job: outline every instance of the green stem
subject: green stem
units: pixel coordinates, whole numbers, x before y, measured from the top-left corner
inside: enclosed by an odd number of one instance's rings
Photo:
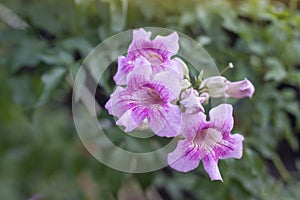
[[[276,153],[272,158],[272,161],[277,169],[279,173],[283,180],[287,182],[291,182],[294,181],[292,177],[286,168],[281,159]]]

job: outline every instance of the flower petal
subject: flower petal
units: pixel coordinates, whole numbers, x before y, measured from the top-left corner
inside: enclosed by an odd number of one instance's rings
[[[177,145],[177,146],[173,152],[169,154],[168,155],[168,164],[173,168],[179,171],[183,172],[187,172],[192,170],[198,167],[200,161],[197,155],[197,149],[193,148],[195,147],[190,145],[193,143],[190,141],[184,140],[180,140]]]
[[[226,97],[239,98],[249,97],[250,98],[253,96],[255,89],[253,85],[249,80],[245,78],[244,80],[235,82],[228,82],[226,85],[227,87],[225,95]]]
[[[134,66],[132,61],[126,57],[122,56],[119,56],[118,59],[118,66],[117,73],[115,74],[113,78],[117,85],[125,85],[127,83],[127,79],[126,78],[129,72],[133,70]]]
[[[214,128],[218,130],[224,134],[223,137],[229,134],[233,127],[233,115],[232,117],[233,110],[232,106],[229,104],[221,104],[217,106],[210,110],[209,114],[210,118],[210,127]]]
[[[165,86],[173,92],[174,97],[178,98],[179,95],[181,90],[181,86],[180,85],[182,80],[179,79],[176,72],[172,70],[167,70],[169,71],[166,71],[156,74],[153,80]]]
[[[148,113],[147,109],[145,108],[136,107],[134,108],[133,108],[124,113],[116,122],[117,125],[126,127],[125,128],[125,132],[129,132],[138,127],[145,118],[147,117]]]
[[[204,112],[204,109],[201,103],[202,99],[202,97],[199,97],[198,92],[195,90],[191,88],[187,89],[181,93],[181,99],[180,103],[185,109],[185,113],[193,113]]]
[[[129,91],[133,92],[139,90],[143,85],[147,83],[147,77],[145,77],[145,74],[139,73],[141,74],[136,73],[138,74],[134,74],[134,75],[129,77],[128,81],[127,85],[128,84],[126,89]]]
[[[179,107],[175,105],[170,104],[167,108],[165,107],[154,109],[149,113],[149,117],[148,119],[151,130],[157,135],[163,137],[163,136],[168,137],[174,137],[178,135],[179,135],[179,131],[181,123],[181,111]]]
[[[183,74],[185,78],[189,78],[189,70],[187,66],[184,61],[177,57],[176,57],[170,61],[174,62],[173,63],[173,64],[177,70],[175,71],[181,72],[182,76]]]
[[[223,140],[221,143],[221,147],[219,147],[218,154],[220,159],[235,158],[239,159],[242,157],[243,149],[243,143],[244,138],[242,135],[238,134],[233,134],[235,135],[231,135],[227,140]]]
[[[211,180],[219,180],[223,181],[223,180],[220,173],[218,166],[218,159],[216,159],[212,156],[214,155],[208,154],[210,155],[205,156],[202,160],[205,171],[207,172]]]
[[[178,44],[179,37],[177,33],[178,32],[173,32],[173,33],[166,36],[158,36],[153,40],[154,46],[154,48],[161,49],[167,51],[170,56],[173,55],[177,54],[177,53],[179,49],[179,42]]]
[[[133,63],[134,68],[133,69],[128,75],[127,78],[127,84],[130,85],[132,84],[128,82],[132,79],[132,78],[137,76],[138,77],[144,77],[141,79],[146,80],[150,80],[150,77],[152,73],[151,64],[143,57],[138,57]]]
[[[139,56],[143,56],[151,58],[154,58],[155,63],[160,60],[160,61],[164,61],[170,59],[172,55],[178,54],[177,53],[179,49],[178,39],[178,34],[175,32],[166,36],[157,36],[154,40],[150,41],[151,32],[148,32],[143,29],[133,30],[133,38],[132,42],[129,47],[128,52],[128,56],[134,59]],[[158,60],[155,59],[157,58]]]
[[[115,91],[111,94],[109,101],[105,104],[105,108],[108,110],[109,114],[119,117],[125,113],[128,109],[126,100],[127,96],[126,95],[126,90],[124,93],[124,88],[118,86]]]
[[[144,56],[143,55],[147,50],[148,49],[152,47],[150,39],[151,34],[150,30],[149,32],[145,31],[143,28],[139,28],[141,29],[133,30],[133,38],[131,44],[129,45],[128,52],[128,57],[131,57],[129,58],[134,59],[140,56]]]
[[[132,42],[130,46],[129,47],[130,50],[131,48],[132,43],[133,44],[137,41],[143,40],[148,41],[150,41],[151,33],[150,31],[146,31],[145,29],[141,28],[139,29],[133,30],[133,37]]]
[[[196,135],[198,131],[209,127],[207,126],[209,125],[206,121],[206,116],[204,113],[200,112],[198,113],[193,114],[183,113],[182,116],[182,120],[181,127],[180,131],[185,138],[192,140]]]

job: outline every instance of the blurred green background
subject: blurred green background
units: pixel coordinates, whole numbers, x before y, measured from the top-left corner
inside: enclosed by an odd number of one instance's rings
[[[174,0],[154,1],[132,0],[2,0],[0,4],[0,143],[0,200],[89,199],[119,199],[123,200],[142,199],[156,200],[207,199],[285,199],[300,199],[300,155],[299,150],[300,116],[300,3],[296,0],[234,0],[230,1],[210,0]],[[100,163],[88,153],[77,135],[72,118],[72,86],[70,80],[89,51],[103,40],[123,30],[148,26],[154,26],[168,28],[184,33],[202,44],[220,68],[232,61],[236,67],[225,73],[229,80],[236,81],[247,77],[257,87],[253,98],[231,101],[234,106],[235,123],[234,132],[238,132],[245,136],[243,158],[239,160],[229,159],[220,161],[219,166],[225,183],[210,181],[202,166],[190,173],[179,173],[168,167],[154,172],[139,174],[132,174],[119,172]],[[114,73],[110,72],[109,76],[100,81],[96,99],[102,107],[107,100],[114,85],[109,80]],[[136,141],[125,139],[121,145],[135,147],[136,151],[144,147]],[[99,116],[99,120],[113,119],[106,114]]]

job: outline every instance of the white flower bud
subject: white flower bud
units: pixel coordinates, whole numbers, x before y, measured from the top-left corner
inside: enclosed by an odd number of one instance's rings
[[[212,76],[214,77],[210,77],[203,80],[200,86],[200,90],[201,89],[206,87],[208,91],[210,97],[215,98],[223,97],[225,96],[226,84],[227,80],[225,77],[219,76]]]

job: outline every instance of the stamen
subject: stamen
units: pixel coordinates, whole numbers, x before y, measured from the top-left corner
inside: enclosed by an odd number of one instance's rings
[[[235,68],[234,67],[234,66],[232,62],[229,62],[228,66],[222,70],[220,74],[222,74],[220,75],[224,74],[227,70]]]

